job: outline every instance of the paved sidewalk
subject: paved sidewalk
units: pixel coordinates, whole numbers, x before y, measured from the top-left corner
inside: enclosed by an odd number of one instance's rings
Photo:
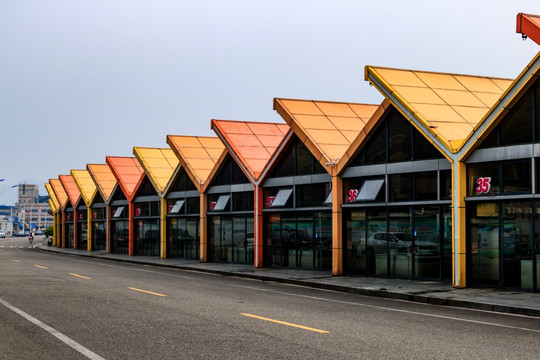
[[[82,250],[59,248],[37,243],[34,247],[41,250],[125,262],[221,274],[225,276],[234,276],[293,284],[351,293],[442,305],[518,314],[540,317],[540,293],[494,289],[479,288],[453,289],[449,283],[429,281],[419,281],[349,276],[333,276],[327,272],[287,269],[276,269],[272,268],[254,269],[252,265],[247,265],[223,263],[201,263],[196,260],[174,259],[160,259],[156,257],[142,256],[132,256],[117,254],[109,254],[99,251],[89,252]]]

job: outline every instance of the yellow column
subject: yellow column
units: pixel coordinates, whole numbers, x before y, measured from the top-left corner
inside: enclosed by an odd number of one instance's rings
[[[89,251],[89,252],[93,250],[92,237],[92,220],[93,216],[92,215],[92,210],[89,206],[87,209],[87,251]]]
[[[452,227],[453,231],[452,254],[452,269],[453,279],[452,283],[454,288],[462,288],[466,286],[466,216],[465,207],[466,185],[466,165],[462,162],[455,160],[452,166]]]
[[[167,258],[167,238],[166,217],[168,208],[167,205],[167,199],[163,198],[161,199],[160,224],[160,258],[164,259]]]
[[[58,217],[58,212],[55,212],[53,215],[53,246],[57,246],[58,231],[57,227]]]
[[[207,194],[201,193],[200,196],[200,263],[207,263],[207,242],[208,238],[207,215]]]
[[[343,275],[343,239],[342,230],[343,222],[341,205],[343,200],[343,183],[341,177],[333,176],[332,179],[332,275]]]

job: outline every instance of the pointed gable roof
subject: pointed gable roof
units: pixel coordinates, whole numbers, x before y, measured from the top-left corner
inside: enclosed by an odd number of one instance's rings
[[[182,166],[190,177],[194,184],[201,193],[205,191],[211,180],[228,152],[224,144],[219,138],[215,137],[181,136],[171,135],[167,135],[167,142],[178,158]]]
[[[244,171],[246,175],[253,183],[257,183],[275,151],[282,143],[286,137],[291,131],[290,127],[286,124],[259,122],[220,120],[211,120],[211,127],[226,146],[233,157],[235,157],[240,166]]]
[[[114,189],[117,184],[117,181],[109,166],[106,164],[87,164],[87,169],[103,199],[107,204]]]
[[[50,199],[48,200],[49,206],[50,207],[53,214],[57,212],[58,211],[58,207],[57,206],[52,199]]]
[[[491,77],[397,69],[369,66],[365,67],[365,78],[369,81],[384,95],[389,99],[396,108],[418,128],[419,124],[429,133],[425,134],[437,139],[450,153],[456,153],[473,130],[511,84],[513,80]]]
[[[50,179],[49,182],[55,194],[59,204],[60,210],[65,210],[68,200],[68,196],[62,184],[59,179]]]
[[[178,158],[170,148],[157,148],[135,147],[133,149],[134,154],[139,161],[158,194],[163,197],[173,177],[179,169],[180,165]]]
[[[107,156],[106,161],[115,177],[126,198],[130,201],[132,201],[139,186],[144,178],[145,174],[144,170],[137,159],[134,157],[119,157]]]
[[[54,204],[54,209],[56,209],[52,211],[56,212],[60,209],[60,205],[56,195],[50,183],[48,181],[45,185],[46,190],[48,193],[50,197],[50,201]]]
[[[77,204],[81,195],[79,190],[74,180],[71,175],[59,175],[59,179],[63,186],[67,194],[72,206],[75,207]]]
[[[71,170],[71,175],[75,182],[80,192],[82,198],[85,204],[89,207],[97,192],[97,188],[95,183],[92,178],[88,170]]]
[[[290,99],[274,98],[274,108],[291,128],[298,137],[308,148],[330,175],[337,175],[352,155],[353,150],[366,135],[373,125],[370,120],[380,106],[372,104]]]

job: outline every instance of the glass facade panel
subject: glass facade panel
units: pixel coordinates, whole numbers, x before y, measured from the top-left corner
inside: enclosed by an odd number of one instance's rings
[[[439,207],[429,207],[431,206],[421,207],[415,207],[414,228],[414,247],[413,251],[415,256],[415,278],[420,279],[440,279],[441,275],[441,251],[440,246],[441,242],[440,221]]]
[[[449,207],[444,207],[443,210],[443,241],[442,245],[443,253],[442,280],[452,279],[452,209]]]
[[[429,159],[444,158],[441,152],[421,134],[418,130],[413,127],[414,138],[414,147],[413,156],[414,160],[425,160]]]
[[[470,263],[472,279],[474,283],[499,286],[499,210],[497,203],[483,203],[470,205]]]
[[[210,261],[236,263],[253,263],[253,247],[254,239],[253,216],[212,216],[210,219],[210,229],[208,249],[208,257]]]
[[[233,257],[233,262],[240,263],[246,263],[246,259],[248,258],[247,250],[248,248],[246,226],[246,221],[245,217],[233,217],[233,233],[232,235],[234,244],[233,245],[234,250]],[[253,248],[251,245],[251,249],[253,253]]]
[[[266,226],[266,238],[264,252],[265,266],[282,266],[281,255],[281,219],[280,214],[271,214],[267,217]]]
[[[323,212],[319,211],[315,213],[315,238],[314,236],[315,245],[314,243],[315,269],[324,270],[330,270],[332,267],[332,214],[329,212]]]
[[[394,111],[388,122],[388,163],[409,161],[413,160],[412,155],[411,124],[396,111]]]
[[[366,253],[373,253],[374,264],[367,264],[368,271],[374,269],[374,274],[384,276],[388,275],[388,257],[387,234],[387,213],[385,208],[373,208],[367,210],[367,244]]]
[[[370,260],[366,253],[366,211],[362,209],[363,210],[355,210],[350,212],[350,214],[347,218],[347,248],[346,252],[347,268],[347,273],[352,274],[369,274],[367,263]],[[371,248],[371,258],[370,265],[375,266],[373,248]],[[375,273],[374,269],[372,269],[371,274]]]
[[[388,238],[389,266],[390,271],[389,275],[400,277],[411,278],[413,273],[412,265],[413,267],[413,255],[410,248],[411,234],[411,210],[408,206],[401,208],[390,208],[388,216],[389,225]]]
[[[500,170],[499,163],[475,163],[477,164],[472,164],[467,167],[468,188],[467,191],[468,196],[476,196],[497,195],[501,192],[499,186]]]
[[[313,157],[311,153],[305,145],[301,141],[296,141],[296,175],[308,175],[312,174],[313,170]]]
[[[532,245],[533,234],[532,223],[532,210],[530,202],[512,202],[510,203],[504,203],[502,207],[502,232],[501,237],[502,263],[502,285],[505,287],[511,287],[529,289],[533,289],[532,264],[532,256],[533,252]]]
[[[451,200],[452,186],[452,174],[451,170],[441,170],[439,173],[440,181],[440,200]]]
[[[160,254],[160,228],[159,219],[140,219],[135,221],[135,228],[134,251],[134,255],[159,256]]]
[[[92,222],[92,250],[97,251],[101,251],[106,250],[106,225],[104,221],[94,221],[96,222]]]
[[[221,231],[220,233],[221,253],[220,262],[233,262],[233,227],[232,219],[229,217],[223,216],[221,220]]]
[[[502,163],[503,185],[503,193],[532,193],[531,161],[529,160],[526,161],[515,162],[507,163]]]
[[[387,162],[386,149],[386,122],[383,122],[377,129],[372,137],[367,144],[365,149],[364,160],[364,164],[366,165],[381,164]]]
[[[389,176],[390,182],[390,202],[409,201],[413,200],[413,174],[399,174]]]
[[[129,222],[126,220],[117,220],[111,222],[111,245],[112,247],[111,252],[119,254],[128,254],[129,246]]]
[[[86,211],[82,212],[78,212],[80,216],[81,214],[84,220],[79,220],[77,223],[77,248],[80,249],[87,249],[88,243],[88,239],[87,238],[88,234],[87,225],[88,224],[86,219],[87,219]]]
[[[499,145],[502,146],[526,143],[532,143],[533,139],[533,125],[532,102],[532,92],[528,91],[518,102],[505,118],[503,122],[499,126]]]
[[[437,200],[438,182],[437,176],[437,172],[435,171],[433,172],[428,172],[418,173],[414,174],[414,178],[415,184],[414,188],[415,190],[415,200]]]
[[[536,271],[536,290],[540,289],[540,233],[539,235],[540,229],[540,202],[535,202],[534,211],[535,216],[534,221],[534,230],[535,228],[534,237],[534,249],[533,266],[536,265],[536,270],[532,269],[531,270],[534,280],[534,274]]]
[[[305,269],[313,269],[314,251],[316,244],[313,229],[313,216],[311,212],[307,213],[299,213],[297,217],[297,225],[296,238],[298,253],[298,268]]]

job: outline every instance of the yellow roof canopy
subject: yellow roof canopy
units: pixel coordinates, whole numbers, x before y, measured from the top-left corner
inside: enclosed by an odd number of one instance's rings
[[[50,179],[49,182],[53,190],[57,200],[58,200],[60,210],[64,210],[67,204],[68,200],[68,195],[59,179]]]
[[[370,81],[380,91],[401,111],[401,105],[409,112],[436,138],[452,153],[456,153],[475,127],[479,123],[512,83],[512,79],[422,71],[395,69],[382,67],[366,66],[365,71],[366,80]],[[403,113],[408,118],[409,114]]]
[[[88,170],[71,170],[71,175],[77,186],[80,192],[82,198],[86,205],[90,207],[92,201],[97,192],[97,188],[95,183],[92,178]]]
[[[163,197],[170,182],[180,165],[180,163],[174,152],[169,148],[156,148],[134,147],[133,152],[139,161],[158,194]]]
[[[107,164],[87,164],[87,169],[89,173],[97,187],[105,203],[108,203],[111,195],[117,183],[116,179],[110,168]]]
[[[45,183],[45,187],[50,197],[51,202],[54,204],[54,208],[55,208],[54,212],[56,212],[60,209],[60,205],[57,198],[55,193],[50,183],[48,182],[49,183]]]

